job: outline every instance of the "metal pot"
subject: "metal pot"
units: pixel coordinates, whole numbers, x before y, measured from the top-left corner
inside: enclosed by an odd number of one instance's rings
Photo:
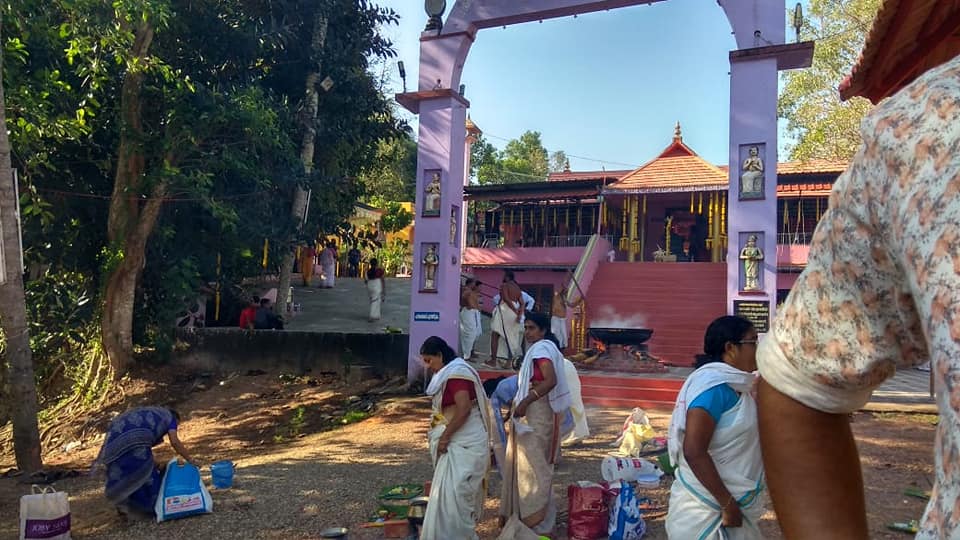
[[[429,496],[420,496],[410,499],[407,517],[413,523],[421,525],[425,516],[426,508],[429,502]]]
[[[343,527],[334,527],[325,529],[320,533],[320,537],[326,539],[332,539],[347,540],[348,529]]]

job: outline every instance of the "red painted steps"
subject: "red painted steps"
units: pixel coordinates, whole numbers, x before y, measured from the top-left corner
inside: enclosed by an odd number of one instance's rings
[[[587,292],[588,316],[590,323],[610,316],[611,309],[621,319],[634,319],[633,324],[639,323],[655,331],[649,344],[650,353],[673,365],[688,366],[693,364],[695,355],[701,352],[703,331],[712,320],[726,313],[726,263],[648,263],[605,262],[600,264]]]
[[[639,375],[594,371],[581,371],[579,374],[581,382],[581,394],[586,405],[622,408],[628,410],[637,407],[648,409],[672,409],[687,372],[681,369],[673,373],[658,375]],[[512,372],[503,370],[483,369],[478,372],[483,380],[512,374]]]

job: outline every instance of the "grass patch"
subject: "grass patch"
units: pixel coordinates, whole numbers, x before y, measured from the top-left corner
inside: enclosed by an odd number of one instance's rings
[[[372,415],[368,412],[364,411],[348,411],[341,420],[341,424],[345,425],[361,421],[367,419]]]
[[[295,410],[290,420],[278,430],[273,439],[277,443],[283,442],[284,440],[296,438],[303,434],[303,429],[306,425],[306,408],[303,406],[298,406]]]

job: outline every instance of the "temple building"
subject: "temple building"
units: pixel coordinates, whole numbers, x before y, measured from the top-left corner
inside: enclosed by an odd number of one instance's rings
[[[602,327],[651,329],[650,353],[672,365],[691,365],[702,344],[699,337],[710,320],[726,312],[728,239],[727,223],[729,167],[715,165],[703,159],[684,142],[679,123],[663,152],[634,170],[602,171],[565,171],[550,174],[546,181],[490,185],[468,185],[463,189],[470,207],[462,260],[464,274],[478,277],[485,285],[481,292],[491,297],[505,270],[514,270],[521,288],[536,298],[539,310],[548,311],[553,292],[566,287],[568,299],[578,306],[573,318],[572,348],[592,347],[588,329]],[[760,254],[753,264],[776,265],[778,301],[782,301],[806,263],[810,239],[826,204],[833,183],[846,166],[846,162],[816,161],[779,163],[777,167],[778,246],[776,254]],[[752,174],[761,178],[767,164],[752,154],[742,168],[741,190],[763,189],[763,180],[753,183]],[[755,195],[741,191],[741,199]]]

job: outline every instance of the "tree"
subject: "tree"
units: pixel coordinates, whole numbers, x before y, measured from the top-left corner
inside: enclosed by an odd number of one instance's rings
[[[485,139],[482,133],[477,136],[476,142],[472,145],[471,150],[470,176],[481,184],[492,183],[497,170],[499,167],[499,160],[498,151],[496,147]]]
[[[17,222],[17,198],[14,192],[10,143],[7,133],[5,105],[2,82],[0,82],[0,223],[2,258],[5,281],[0,284],[0,322],[6,342],[6,370],[0,363],[0,371],[7,371],[5,388],[0,388],[4,403],[15,403],[12,413],[15,454],[17,465],[21,471],[32,472],[42,469],[41,448],[37,416],[38,403],[27,319],[22,270],[20,264],[20,249],[19,226]],[[0,52],[0,71],[2,71],[3,57]]]
[[[549,163],[548,152],[543,146],[540,133],[529,130],[522,134],[520,138],[509,141],[503,151],[495,153],[490,149],[494,148],[481,137],[474,146],[473,155],[478,161],[476,168],[478,182],[482,184],[495,183],[514,183],[540,181],[546,180],[549,170]]]
[[[790,159],[803,160],[816,158],[837,159],[850,159],[861,145],[859,128],[862,118],[872,106],[868,100],[859,97],[841,103],[837,87],[851,71],[857,60],[882,0],[811,0],[802,33],[803,39],[816,39],[816,45],[812,66],[807,69],[791,71],[784,75],[784,86],[779,101],[779,115],[787,120],[787,131],[796,141],[788,145]]]
[[[398,202],[387,202],[382,208],[384,212],[380,225],[383,231],[387,233],[392,233],[400,231],[410,225],[413,221],[413,217],[412,213],[408,211]]]
[[[560,150],[550,154],[550,167],[549,172],[562,172],[569,169],[569,160],[564,151]]]
[[[375,206],[380,207],[389,202],[411,202],[415,200],[417,143],[407,132],[398,137],[382,140],[377,144],[376,155],[370,164],[365,166],[359,177],[359,181],[363,184],[365,201]]]

